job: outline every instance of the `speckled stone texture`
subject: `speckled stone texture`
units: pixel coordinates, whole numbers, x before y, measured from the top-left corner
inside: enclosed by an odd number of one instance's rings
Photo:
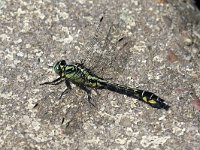
[[[153,150],[198,150],[200,138],[200,106],[199,102],[200,92],[200,13],[192,0],[123,0],[92,1],[82,0],[39,0],[35,1],[23,0],[0,0],[0,73],[0,144],[1,150],[12,149],[18,149],[73,150],[102,150],[106,149]],[[132,87],[138,87],[155,93],[164,99],[171,106],[169,111],[155,109],[135,99],[105,90],[92,91],[94,107],[88,103],[86,93],[74,85],[72,90],[59,99],[61,92],[66,88],[64,83],[56,86],[39,86],[40,83],[53,80],[56,76],[49,67],[55,62],[63,58],[68,62],[80,62],[85,60],[85,65],[98,75],[120,84]],[[102,16],[103,19],[99,27],[97,27]],[[123,37],[122,41],[117,41]]]

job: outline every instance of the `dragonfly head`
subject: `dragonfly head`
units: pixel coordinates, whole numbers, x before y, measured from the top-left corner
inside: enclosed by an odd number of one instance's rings
[[[57,62],[53,65],[53,71],[54,69],[55,73],[61,76],[63,76],[61,75],[65,72],[64,71],[66,65],[66,61],[65,60],[61,60]]]

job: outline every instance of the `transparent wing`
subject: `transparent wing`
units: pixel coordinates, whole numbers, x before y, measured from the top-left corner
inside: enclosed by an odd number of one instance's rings
[[[72,89],[68,94],[64,95],[62,99],[59,99],[60,95],[65,87],[61,86],[55,86],[50,88],[53,90],[49,92],[49,87],[47,90],[47,95],[43,96],[42,96],[41,100],[39,100],[33,109],[37,110],[36,117],[40,119],[43,124],[50,124],[62,126],[63,132],[67,134],[72,134],[77,132],[80,131],[83,125],[82,124],[86,122],[91,115],[95,115],[96,111],[96,109],[91,109],[92,106],[89,104],[86,97],[86,93],[77,88]]]
[[[91,71],[101,76],[106,76],[106,78],[110,78],[116,77],[117,72],[122,72],[128,62],[128,58],[130,55],[130,47],[132,47],[134,43],[134,40],[130,37],[127,34],[125,23],[117,17],[116,16],[110,17],[112,16],[107,17],[105,13],[100,19],[100,20],[93,37],[85,45],[84,55],[85,65],[91,69]]]
[[[94,33],[89,33],[90,32],[89,30],[84,31],[90,34],[90,36],[88,42],[84,44],[84,56],[83,56],[85,60],[86,65],[90,65],[92,66],[94,65],[94,61],[97,57],[101,58],[99,57],[103,54],[105,49],[105,45],[107,45],[107,33],[109,32],[111,23],[108,22],[108,19],[105,14],[103,14],[99,21],[99,22]]]

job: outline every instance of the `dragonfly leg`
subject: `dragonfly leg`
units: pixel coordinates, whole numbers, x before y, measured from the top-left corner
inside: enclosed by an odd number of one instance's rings
[[[52,81],[48,82],[41,83],[40,85],[50,84],[51,85],[57,85],[63,82],[65,80],[60,80],[63,78],[61,77],[58,78]]]
[[[80,88],[86,92],[88,97],[88,101],[91,105],[95,107],[95,104],[90,100],[92,99],[91,94],[91,89],[87,88],[89,87],[84,86],[80,86]]]
[[[86,61],[85,59],[81,59],[80,63],[75,63],[75,64],[80,66],[84,66],[84,65]]]
[[[87,61],[85,59],[81,59],[80,65],[81,63],[82,67],[85,63]]]
[[[69,92],[69,90],[73,89],[72,88],[68,79],[66,79],[64,80],[67,87],[61,94],[59,98],[60,99],[61,99],[63,95]]]

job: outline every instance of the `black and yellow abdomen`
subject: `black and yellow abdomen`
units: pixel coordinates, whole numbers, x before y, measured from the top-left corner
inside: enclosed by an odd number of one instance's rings
[[[101,82],[101,83],[104,87],[104,89],[108,89],[108,90],[116,92],[122,94],[127,95],[127,96],[135,98],[141,101],[146,103],[151,106],[155,108],[168,110],[170,106],[169,106],[164,102],[165,101],[153,93],[149,92],[150,91],[141,90],[136,88],[132,88],[124,86],[122,86],[118,84],[107,82]]]

